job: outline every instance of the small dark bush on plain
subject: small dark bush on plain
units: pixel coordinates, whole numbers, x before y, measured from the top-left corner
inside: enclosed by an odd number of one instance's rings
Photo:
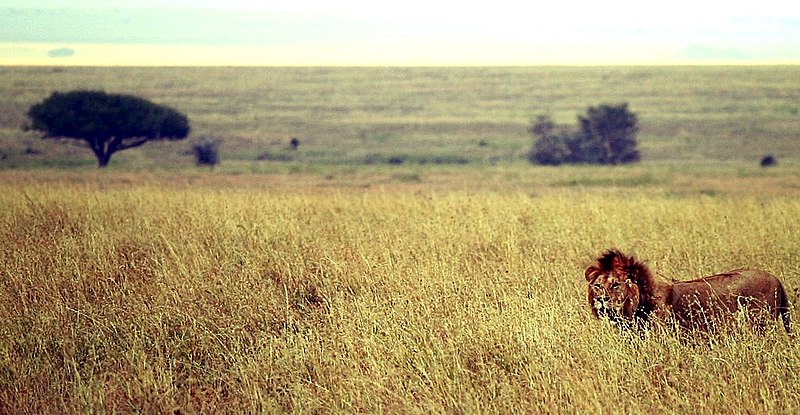
[[[762,158],[760,164],[761,167],[768,167],[773,166],[777,164],[777,159],[772,155],[767,155]]]
[[[200,166],[209,166],[213,167],[219,163],[218,140],[207,138],[202,138],[193,144],[193,152],[195,156],[196,164]]]
[[[407,157],[405,156],[399,155],[401,156],[392,156],[388,158],[388,163],[394,165],[398,165],[402,164],[406,161]]]
[[[290,146],[291,150],[295,151],[298,150],[299,144],[300,146],[300,141],[298,138],[294,137],[290,139]]]

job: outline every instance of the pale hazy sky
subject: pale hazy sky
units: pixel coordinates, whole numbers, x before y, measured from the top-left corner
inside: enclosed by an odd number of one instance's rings
[[[69,1],[25,0],[0,0],[0,64],[201,65],[508,65],[565,64],[800,63],[800,2],[793,0],[728,1],[676,0],[651,2],[622,0],[554,0],[543,2],[499,0],[474,2],[464,1],[407,0],[400,2],[353,0],[300,0],[261,2],[234,0],[75,0]]]

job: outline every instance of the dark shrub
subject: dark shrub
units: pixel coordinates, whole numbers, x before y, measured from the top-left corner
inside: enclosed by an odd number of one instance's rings
[[[219,146],[219,140],[205,137],[201,137],[193,144],[192,149],[195,156],[196,164],[200,166],[209,166],[213,167],[219,163],[219,154],[218,150]]]
[[[407,156],[403,155],[393,155],[395,156],[390,156],[387,160],[389,164],[395,165],[399,165],[405,163],[408,158]]]
[[[536,164],[556,166],[569,161],[570,150],[568,146],[568,139],[562,135],[552,135],[540,137],[535,143],[532,149],[528,156],[529,161]]]
[[[760,164],[761,167],[768,167],[773,166],[777,164],[777,159],[772,155],[766,155],[761,159]]]
[[[549,116],[539,114],[529,130],[530,133],[540,137],[534,143],[532,150],[528,153],[528,158],[531,163],[546,165],[559,165],[567,161],[570,152],[567,143],[568,139],[562,134],[557,134],[555,130],[555,124]]]
[[[627,103],[615,106],[609,105],[603,105],[588,108],[586,116],[579,116],[578,120],[585,145],[583,158],[586,162],[601,164],[615,164],[636,162],[640,159],[635,135],[638,131],[638,123],[637,116],[629,111]]]

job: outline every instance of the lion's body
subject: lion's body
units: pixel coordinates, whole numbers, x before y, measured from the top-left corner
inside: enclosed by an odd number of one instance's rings
[[[782,316],[787,330],[789,330],[788,303],[785,291],[780,281],[764,271],[751,269],[740,269],[729,272],[710,276],[690,281],[678,282],[671,285],[671,294],[667,309],[672,311],[673,316],[684,325],[699,326],[705,325],[708,319],[715,321],[742,310],[754,318],[767,317],[775,320]]]
[[[633,258],[613,250],[607,252],[597,260],[596,264],[587,268],[585,276],[589,285],[589,302],[595,317],[606,317],[613,321],[625,321],[648,320],[654,317],[664,320],[674,319],[681,325],[688,328],[709,329],[709,324],[727,319],[740,311],[745,311],[747,316],[760,325],[767,321],[782,318],[785,329],[791,331],[788,300],[784,288],[778,279],[765,271],[750,269],[739,269],[694,280],[669,283],[654,278],[645,265]]]

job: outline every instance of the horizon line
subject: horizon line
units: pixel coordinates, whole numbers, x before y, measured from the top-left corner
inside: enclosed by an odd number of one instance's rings
[[[76,44],[0,42],[0,66],[129,67],[470,67],[591,66],[791,66],[800,65],[800,58],[777,58],[707,57],[680,57],[673,50],[652,51],[646,55],[633,50],[628,56],[614,49],[586,53],[582,50],[540,49],[521,49],[527,53],[514,53],[518,50],[488,51],[480,58],[456,48],[432,48],[428,50],[398,50],[378,55],[375,49],[367,48],[363,49],[342,47],[321,51],[317,48],[289,47],[272,47],[185,45]]]

